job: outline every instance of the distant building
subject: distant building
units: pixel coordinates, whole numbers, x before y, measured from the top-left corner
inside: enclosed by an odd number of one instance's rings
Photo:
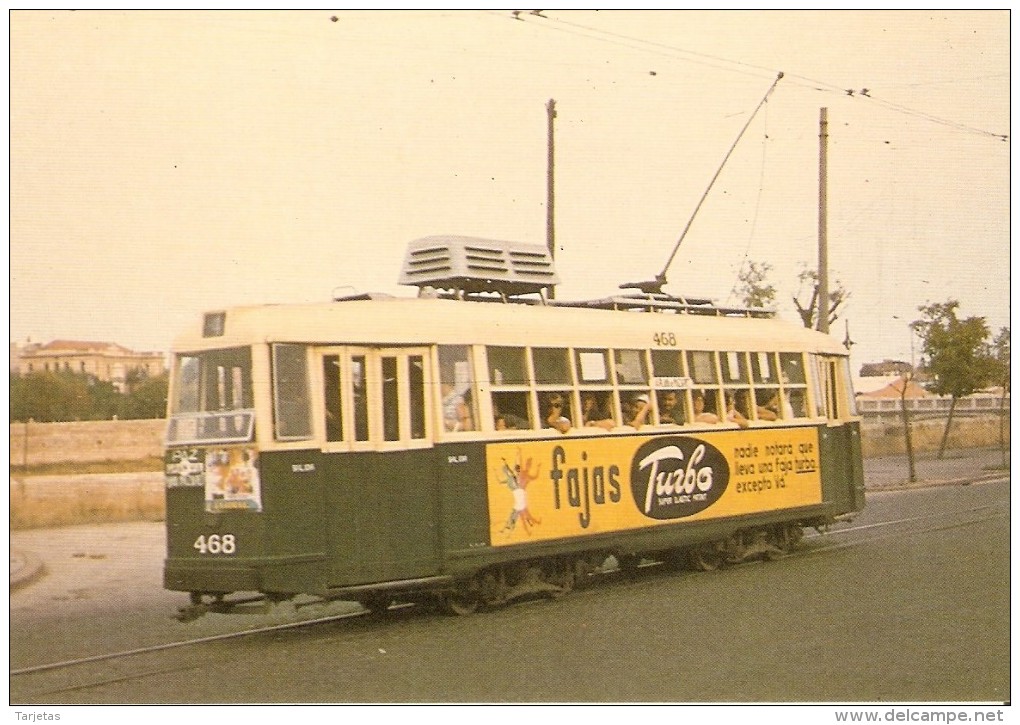
[[[860,376],[853,379],[854,392],[858,400],[862,399],[885,398],[897,398],[904,397],[908,399],[913,399],[931,397],[930,393],[915,380],[905,380],[905,376],[899,375],[872,375],[870,376]],[[904,384],[906,384],[906,394],[903,396]]]
[[[128,379],[133,373],[139,377],[156,377],[167,371],[164,354],[154,352],[136,352],[115,343],[65,340],[55,340],[45,344],[35,344],[28,342],[24,345],[11,343],[10,372],[24,375],[35,372],[52,372],[65,371],[88,374],[100,380],[111,382],[119,392],[128,392]]]
[[[866,363],[862,365],[859,374],[861,377],[884,376],[898,376],[911,372],[912,366],[906,362],[887,359],[879,363]]]

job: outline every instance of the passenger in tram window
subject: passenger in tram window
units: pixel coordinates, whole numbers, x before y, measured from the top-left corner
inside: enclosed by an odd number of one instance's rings
[[[680,397],[677,391],[670,390],[661,392],[658,397],[659,409],[659,424],[673,424],[680,425],[684,423],[684,414],[683,407],[680,401]]]
[[[778,389],[773,393],[775,394],[763,405],[764,409],[772,413],[775,416],[770,420],[782,419],[787,420],[795,417],[793,408],[790,402],[781,395]],[[761,409],[759,409],[759,417],[763,417],[761,413]],[[762,418],[766,420],[771,418]]]
[[[559,393],[553,393],[547,399],[543,407],[543,419],[545,427],[550,427],[555,429],[565,434],[571,427],[571,422],[565,411],[566,405],[564,396]]]
[[[776,389],[773,395],[769,395],[770,390],[759,390],[755,391],[756,414],[757,419],[767,421],[774,421],[779,419],[781,410],[780,398],[778,389]]]
[[[459,431],[469,431],[474,429],[471,413],[470,409],[463,395],[456,390],[455,386],[449,383],[442,383],[441,387],[443,396],[442,405],[445,430],[450,432]]]
[[[642,393],[622,402],[623,424],[635,428],[639,428],[646,422],[651,410],[651,403],[647,394]]]
[[[790,409],[790,417],[794,418],[806,417],[805,394],[803,389],[793,389],[787,391],[788,402],[786,404]]]
[[[493,404],[494,426],[496,430],[524,430],[530,428],[530,426],[527,419],[513,413],[509,409],[505,410],[498,400],[496,394],[493,397]]]
[[[712,412],[706,411],[706,401],[704,392],[696,389],[693,393],[693,403],[694,421],[699,423],[718,424],[720,421],[719,416]]]
[[[582,415],[583,425],[587,427],[600,427],[608,430],[615,426],[615,422],[611,414],[604,408],[597,395],[592,392],[584,392],[582,395]]]
[[[739,391],[744,395],[741,395],[741,399],[738,403],[736,396],[731,392],[726,392],[726,420],[730,422],[735,423],[742,428],[747,428],[749,424],[746,412],[747,406],[746,395],[747,391]]]

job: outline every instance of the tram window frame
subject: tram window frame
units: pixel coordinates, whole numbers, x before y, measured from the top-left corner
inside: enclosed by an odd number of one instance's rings
[[[427,439],[428,435],[427,413],[426,378],[426,357],[424,353],[415,354],[411,352],[406,356],[408,396],[409,420],[409,439],[418,441]],[[477,421],[477,414],[473,417]]]
[[[358,444],[368,444],[371,439],[371,426],[369,418],[369,357],[366,352],[360,351],[350,355],[349,360],[350,365],[351,405],[352,409],[353,443]]]
[[[493,426],[495,430],[501,433],[508,431],[525,430],[529,431],[535,428],[534,418],[531,408],[529,391],[513,390],[491,390],[491,397],[493,408]]]
[[[532,347],[533,376],[536,386],[568,386],[572,388],[574,384],[568,347]]]
[[[782,420],[789,420],[793,416],[786,411],[780,386],[781,378],[776,353],[771,351],[756,350],[748,353],[753,385],[754,418],[767,422]]]
[[[210,443],[216,441],[238,443],[252,440],[255,432],[255,412],[253,380],[253,349],[247,345],[192,353],[181,353],[176,356],[169,402],[169,421],[165,439],[171,443]]]
[[[576,428],[580,419],[579,410],[579,401],[573,368],[573,360],[568,347],[529,347],[531,369],[537,414],[535,422],[538,429],[560,428],[547,422],[553,416],[548,407],[548,401],[559,394],[564,399],[560,417],[565,417],[569,423],[569,428]]]
[[[718,356],[720,368],[720,379],[723,387],[736,388],[749,386],[750,380],[746,353],[741,351],[720,351]],[[737,370],[733,370],[735,364]]]
[[[579,387],[592,386],[606,386],[611,384],[611,369],[609,359],[609,353],[608,349],[583,348],[574,348],[574,355]]]
[[[488,372],[489,393],[493,416],[492,429],[502,434],[510,431],[533,430],[539,427],[533,393],[533,387],[531,377],[531,356],[527,346],[485,346],[485,366]],[[487,425],[479,428],[487,431]]]
[[[613,362],[614,380],[621,389],[629,389],[633,386],[649,387],[649,367],[646,349],[622,348],[613,348]],[[630,375],[634,370],[635,363],[640,367],[639,375],[636,379]],[[630,360],[623,359],[630,356]]]
[[[719,424],[725,421],[726,406],[721,386],[717,350],[694,349],[685,351],[684,358],[688,376],[693,380],[689,398],[690,404],[690,420],[692,424],[707,425]],[[694,410],[694,397],[699,394],[705,399],[705,409],[702,414],[696,414]],[[704,414],[715,417],[715,421],[697,420],[697,416]]]
[[[343,372],[341,355],[334,353],[322,355],[323,378],[324,426],[324,432],[327,443],[340,443],[345,441],[343,407],[343,385],[345,377]]]
[[[271,352],[273,409],[274,421],[273,429],[275,439],[282,442],[308,440],[313,437],[311,394],[311,384],[308,366],[308,346],[303,344],[287,343],[273,343]]]
[[[610,430],[617,425],[619,418],[612,387],[612,369],[610,351],[606,348],[573,348],[573,357],[577,376],[578,415],[574,428],[599,428]],[[586,401],[593,397],[596,407],[596,412],[589,414],[586,410]]]
[[[526,346],[485,346],[490,385],[496,386],[530,386],[529,366]],[[516,379],[512,378],[514,374],[518,375]],[[515,359],[518,355],[520,360]]]
[[[472,348],[468,345],[439,345],[437,349],[439,389],[440,394],[436,398],[439,409],[439,428],[445,434],[452,434],[477,431],[481,429],[480,424],[476,377],[473,364]]]
[[[651,379],[650,351],[646,348],[614,348],[612,357],[613,363],[613,379],[616,384],[616,401],[619,406],[619,427],[636,429],[654,422],[655,405],[653,401]],[[644,401],[639,401],[639,397],[644,397]]]
[[[810,410],[804,353],[800,352],[778,352],[780,376],[784,406],[788,406],[791,411],[793,419],[813,417]]]
[[[689,395],[693,382],[686,372],[686,355],[681,350],[669,350],[651,349],[652,376],[656,393],[655,424],[660,425],[684,425],[692,419],[693,401]],[[666,407],[665,400],[668,395],[676,396],[676,405],[674,409],[679,411],[680,421],[673,418],[663,421],[663,412]]]

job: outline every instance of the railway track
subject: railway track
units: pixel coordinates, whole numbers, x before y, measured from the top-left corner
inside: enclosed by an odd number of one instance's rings
[[[1009,502],[1001,502],[952,511],[894,519],[855,526],[849,525],[820,534],[807,534],[799,547],[786,556],[793,557],[814,556],[871,544],[884,539],[908,536],[918,536],[958,528],[977,525],[985,522],[1009,517]],[[10,677],[28,679],[33,676],[140,657],[145,655],[268,635],[288,631],[311,628],[349,619],[359,619],[372,614],[366,610],[248,629],[238,632],[228,633],[18,668],[10,671]],[[91,689],[108,685],[201,668],[206,662],[193,660],[179,666],[159,667],[112,676],[95,678],[54,687],[50,686],[24,693],[23,697],[29,700]],[[661,568],[660,562],[644,561],[640,569],[647,571]],[[412,604],[394,604],[390,610],[416,606]],[[621,570],[612,569],[604,573],[610,577]],[[856,535],[852,541],[840,540],[847,535]]]

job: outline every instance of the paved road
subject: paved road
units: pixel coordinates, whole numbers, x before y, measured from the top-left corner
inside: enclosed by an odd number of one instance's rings
[[[1008,482],[875,493],[865,516],[823,537],[808,537],[797,556],[705,573],[677,572],[651,566],[632,578],[617,576],[559,600],[527,602],[473,617],[451,618],[411,608],[378,619],[361,618],[76,667],[72,670],[12,677],[10,698],[16,703],[489,702],[786,702],[997,701],[1009,700]],[[213,615],[187,625],[167,620],[165,592],[138,593],[121,609],[111,607],[122,578],[111,573],[50,606],[12,612],[12,664],[109,651],[241,625],[243,619]],[[129,570],[117,556],[104,560],[116,570]]]
[[[950,486],[940,487],[872,493],[867,511],[843,532],[806,541],[811,554],[704,575],[649,572],[636,581],[613,581],[555,602],[528,603],[478,617],[451,619],[412,610],[391,613],[384,621],[354,620],[288,633],[163,653],[151,661],[135,658],[98,667],[108,686],[63,690],[58,674],[12,678],[11,702],[380,702],[689,701],[1008,700],[1008,517],[976,521],[988,511],[1008,512],[1009,482]],[[11,594],[11,669],[337,613],[358,611],[347,602],[250,618],[214,615],[183,625],[170,617],[184,595],[162,591],[163,526],[155,522],[17,532],[11,538],[18,550],[42,552],[47,573]],[[121,673],[173,671],[183,659],[190,670],[182,680],[174,676],[116,682]],[[955,475],[964,469],[987,477],[981,455],[942,464]],[[895,467],[887,461],[886,487],[895,488]],[[99,675],[92,671],[74,675],[87,682]],[[938,516],[937,527],[924,522],[927,515]]]

